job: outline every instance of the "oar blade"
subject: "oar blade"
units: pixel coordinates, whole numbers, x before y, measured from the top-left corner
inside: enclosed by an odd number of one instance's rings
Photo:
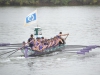
[[[10,43],[0,43],[0,46],[5,46],[10,45]]]
[[[79,54],[84,54],[85,56],[85,52],[80,52],[82,51],[76,53]]]

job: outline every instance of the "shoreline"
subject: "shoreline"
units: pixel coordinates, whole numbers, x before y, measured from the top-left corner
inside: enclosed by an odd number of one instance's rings
[[[37,6],[31,5],[20,5],[22,6],[18,5],[0,5],[0,7],[11,7],[9,6],[14,7],[14,6],[21,7],[25,7],[23,6],[32,7],[46,7],[44,6],[51,7],[58,7],[69,6],[67,7],[72,6],[100,6],[100,5],[35,5]]]
[[[5,1],[1,0],[0,2],[0,6],[78,6],[91,5],[100,5],[100,0],[3,0]]]

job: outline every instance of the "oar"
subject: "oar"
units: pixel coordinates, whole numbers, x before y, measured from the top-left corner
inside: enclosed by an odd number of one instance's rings
[[[0,43],[1,48],[3,46],[14,45],[21,45],[22,43],[11,44],[9,43]]]
[[[91,45],[86,48],[88,48],[92,49],[99,48],[100,46],[96,45]]]
[[[92,49],[87,47],[85,48],[84,48],[80,50],[67,50],[66,49],[67,53],[72,53],[81,54],[85,54],[85,52],[88,52]]]
[[[7,57],[9,57],[13,54],[18,51],[18,49],[16,50]]]
[[[15,49],[19,49],[17,48],[6,48],[4,49],[0,49],[1,50],[6,50]]]
[[[79,52],[84,52],[82,53],[88,52],[92,49],[90,48],[85,47],[85,48],[77,50],[65,50],[68,52],[72,52],[72,53],[76,51]]]
[[[13,50],[5,53],[0,54],[0,56],[3,55],[4,55],[11,52],[15,51],[17,50]]]
[[[81,54],[85,54],[85,51],[81,51],[79,48],[79,50],[75,49],[77,50],[69,50],[65,49],[64,51],[66,51],[66,53],[72,53]]]
[[[83,48],[88,46],[82,45],[65,45],[65,48],[68,49],[72,49],[75,48],[73,49],[78,48]]]
[[[81,54],[85,54],[85,52],[68,52],[66,53],[70,53]]]
[[[100,47],[100,46],[94,45],[90,46],[88,46],[80,50],[82,52],[88,52],[93,49]]]
[[[21,47],[21,45],[15,45],[13,46],[7,45],[5,46],[0,46],[1,47]]]
[[[66,40],[69,34],[68,34],[65,39]]]
[[[76,50],[78,49],[74,50],[69,50],[65,49],[65,51],[79,51],[81,50]]]

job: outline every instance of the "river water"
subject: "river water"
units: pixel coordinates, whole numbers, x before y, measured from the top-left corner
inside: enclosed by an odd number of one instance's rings
[[[60,6],[50,7],[45,7],[47,6],[41,7],[31,7],[24,6],[26,7],[19,7],[13,6],[11,7],[0,7],[0,43],[20,43],[23,41],[27,41],[28,37],[29,39],[30,34],[33,34],[34,28],[37,25],[39,25],[42,29],[43,36],[46,38],[50,38],[56,35],[61,31],[64,33],[68,33],[70,34],[67,39],[66,42],[67,45],[86,45],[84,46],[93,45],[100,45],[100,6],[64,6],[58,7]],[[23,54],[19,51],[9,57],[6,55],[0,57],[0,75],[45,75],[100,75],[100,49],[98,48],[96,48],[89,52],[84,55],[78,55],[75,53],[59,52],[55,52],[49,55],[47,55],[40,57],[34,57],[24,58]],[[38,19],[37,23],[29,26],[27,26],[25,28],[24,23],[25,17],[34,10],[37,9]],[[4,52],[11,51],[7,49],[8,50],[0,50],[0,54]]]

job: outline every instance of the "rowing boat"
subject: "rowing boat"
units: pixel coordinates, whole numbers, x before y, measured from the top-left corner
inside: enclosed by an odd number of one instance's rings
[[[57,51],[61,51],[65,48],[65,44],[60,44],[62,45],[56,45],[58,46],[48,48],[44,50],[41,52],[34,50],[30,49],[32,48],[27,48],[27,47],[23,49],[21,49],[21,51],[24,55],[25,57],[32,56],[39,56],[52,53],[53,52]]]

